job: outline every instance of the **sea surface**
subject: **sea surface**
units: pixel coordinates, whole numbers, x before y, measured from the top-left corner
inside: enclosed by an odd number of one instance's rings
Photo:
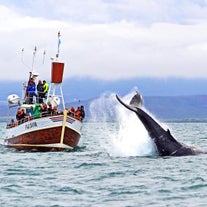
[[[161,157],[157,156],[154,145],[136,116],[125,114],[128,112],[119,112],[120,118],[112,121],[108,120],[89,120],[84,122],[81,140],[77,149],[65,152],[46,152],[48,153],[18,151],[8,148],[3,145],[3,139],[5,123],[0,123],[1,144],[0,149],[0,207],[87,207],[116,207],[144,207],[148,206],[153,207],[207,207],[207,155],[190,156],[180,157]],[[163,126],[169,128],[178,141],[179,140],[187,144],[199,147],[207,151],[207,123],[170,123]]]

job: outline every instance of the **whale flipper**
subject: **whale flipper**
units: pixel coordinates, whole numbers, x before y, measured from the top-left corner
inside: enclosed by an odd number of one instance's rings
[[[127,104],[121,100],[121,99],[117,94],[116,96],[117,100],[123,105],[130,110],[134,112],[136,112],[136,108],[137,108],[139,104]],[[134,102],[136,99],[137,98],[133,99],[133,102],[131,99],[132,103],[136,103]]]

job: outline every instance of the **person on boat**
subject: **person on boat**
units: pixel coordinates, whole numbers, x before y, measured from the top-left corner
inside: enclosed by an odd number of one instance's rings
[[[23,123],[28,121],[29,120],[29,116],[26,112],[25,109],[22,109],[22,119]]]
[[[41,103],[39,104],[43,103],[44,94],[44,90],[42,81],[40,80],[39,79],[37,86],[37,103]]]
[[[75,115],[75,109],[73,105],[68,112],[68,115],[73,116]]]
[[[46,97],[46,95],[49,89],[49,85],[44,79],[43,81],[43,95],[45,99]]]
[[[75,112],[75,118],[79,120],[82,120],[81,113],[81,107],[78,107],[76,111]]]
[[[85,113],[84,106],[82,104],[80,108],[81,112],[81,115],[82,121],[85,117]]]
[[[22,123],[26,120],[24,120],[26,116],[26,112],[25,114],[24,109],[18,109],[16,116],[16,119],[19,125],[20,124]]]
[[[52,114],[58,114],[58,111],[57,106],[54,106],[52,109]]]
[[[47,109],[48,113],[48,115],[52,115],[53,113],[53,109],[51,104],[49,104]]]
[[[16,114],[16,119],[18,122],[21,118],[21,110],[19,108]]]
[[[44,105],[40,105],[41,107],[41,112],[42,116],[47,116],[48,114],[48,108],[46,103],[42,104]]]
[[[34,118],[33,107],[32,105],[31,107],[26,109],[26,113],[28,114],[28,118],[29,120]]]
[[[14,119],[11,119],[11,123],[7,126],[10,128],[11,128],[15,126],[16,126],[16,121],[15,123]]]
[[[40,104],[36,103],[34,109],[33,107],[33,112],[34,116],[33,114],[34,118],[40,118],[41,116],[41,109]]]
[[[33,96],[34,96],[38,97],[37,96],[35,92],[36,88],[36,85],[33,79],[32,77],[28,83],[28,85],[26,89],[27,97],[28,97],[26,103],[31,104],[33,103]]]

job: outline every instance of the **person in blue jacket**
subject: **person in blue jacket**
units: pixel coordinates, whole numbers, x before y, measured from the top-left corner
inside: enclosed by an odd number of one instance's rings
[[[33,102],[33,96],[37,96],[35,92],[36,90],[36,85],[33,79],[31,78],[29,82],[28,81],[28,85],[26,89],[28,98],[28,104],[32,104]]]

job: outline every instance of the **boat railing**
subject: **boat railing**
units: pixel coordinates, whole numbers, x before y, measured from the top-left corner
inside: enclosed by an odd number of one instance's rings
[[[40,96],[39,97],[39,93],[38,96],[35,92],[35,95],[31,96],[25,96],[24,101],[25,104],[31,104],[40,103],[38,104],[43,103],[43,100],[46,100],[47,97],[45,93],[41,93],[44,95]]]
[[[49,112],[48,111],[46,112],[42,112],[38,114],[40,115],[32,115],[28,114],[23,118],[19,120],[13,121],[9,124],[7,124],[7,129],[10,128],[12,128],[27,122],[31,120],[52,116],[63,115],[63,111],[61,111],[54,113],[53,111]],[[68,111],[67,115],[73,118],[82,122],[83,118],[79,116],[76,115],[78,114],[73,113],[69,111]]]

